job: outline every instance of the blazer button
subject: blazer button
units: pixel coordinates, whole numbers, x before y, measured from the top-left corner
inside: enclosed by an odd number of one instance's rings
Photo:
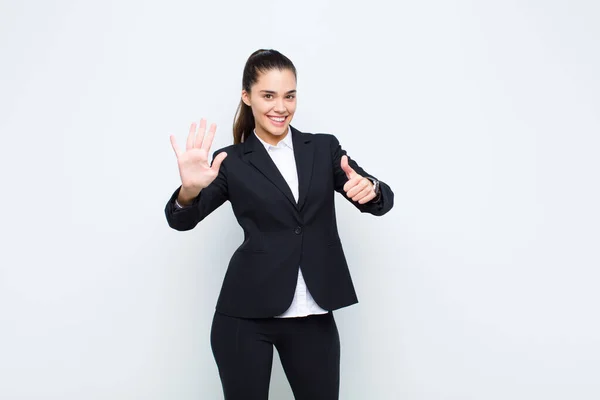
[[[295,228],[294,233],[298,235],[300,235],[302,232],[302,228],[299,226]]]

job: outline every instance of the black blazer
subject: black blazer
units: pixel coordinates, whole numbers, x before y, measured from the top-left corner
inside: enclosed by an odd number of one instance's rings
[[[361,211],[381,217],[393,207],[393,192],[387,184],[380,182],[381,196],[379,201],[361,205],[346,197],[343,187],[348,179],[340,164],[342,156],[346,154],[334,135],[303,133],[292,127],[291,131],[299,184],[299,199],[297,204],[289,187],[261,142],[252,133],[243,143],[226,147],[215,152],[213,156],[224,150],[228,155],[222,163],[217,178],[203,190],[190,206],[180,209],[175,204],[180,188],[175,191],[166,206],[165,211],[169,226],[180,231],[190,230],[228,199],[231,203],[233,211],[244,232],[244,241],[231,257],[216,306],[217,311],[233,316],[251,318],[278,316],[287,310],[293,299],[300,266],[308,289],[319,306],[326,310],[338,309],[358,302],[338,233],[335,214],[334,191],[338,191]],[[348,156],[349,165],[359,174],[365,177],[373,177]]]

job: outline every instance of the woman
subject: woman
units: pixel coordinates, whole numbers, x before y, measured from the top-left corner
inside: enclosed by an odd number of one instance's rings
[[[275,50],[258,50],[249,57],[243,72],[241,101],[234,122],[234,144],[215,152],[211,166],[207,157],[217,128],[213,123],[206,134],[206,120],[201,120],[199,129],[192,123],[184,152],[179,149],[172,135],[171,142],[177,158],[182,183],[167,203],[165,211],[169,225],[176,230],[190,230],[228,199],[244,234],[244,240],[231,258],[218,299],[211,331],[211,345],[227,400],[267,399],[268,395],[274,345],[277,349],[296,400],[338,399],[339,385],[340,342],[332,311],[356,303],[357,299],[337,231],[334,203],[334,191],[340,192],[361,211],[381,216],[393,207],[393,193],[387,185],[366,172],[348,157],[333,135],[304,133],[290,126],[296,107],[296,69],[289,59]]]

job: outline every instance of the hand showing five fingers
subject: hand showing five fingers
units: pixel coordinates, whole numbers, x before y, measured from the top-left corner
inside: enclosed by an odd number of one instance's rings
[[[212,182],[217,177],[221,163],[227,155],[224,151],[213,160],[212,167],[209,162],[209,154],[216,130],[216,124],[212,123],[209,130],[206,134],[206,120],[202,118],[198,128],[196,123],[192,123],[189,132],[186,143],[186,148],[183,153],[178,147],[174,135],[169,136],[171,143],[176,155],[182,184],[182,189],[189,193],[198,193]]]
[[[346,193],[347,197],[360,204],[364,204],[376,198],[376,195],[373,183],[368,179],[355,172],[348,164],[348,157],[345,155],[341,157],[341,167],[349,180],[345,184],[343,188]]]

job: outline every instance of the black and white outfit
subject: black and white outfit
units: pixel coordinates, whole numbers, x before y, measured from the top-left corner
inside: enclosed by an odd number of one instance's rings
[[[252,134],[242,143],[216,151],[214,156],[224,150],[228,155],[221,165],[217,178],[187,207],[181,207],[176,201],[180,188],[173,193],[165,208],[168,224],[174,229],[183,231],[191,229],[228,199],[244,234],[244,241],[232,255],[217,302],[211,333],[211,344],[223,386],[226,400],[267,400],[274,345],[277,349],[296,400],[338,400],[339,380],[340,342],[332,311],[358,302],[338,233],[335,213],[334,192],[338,191],[362,212],[380,216],[392,209],[394,195],[389,186],[366,172],[348,156],[348,163],[358,174],[371,180],[377,188],[377,198],[362,205],[347,198],[343,188],[348,179],[340,164],[344,152],[334,135],[302,133],[291,126],[288,134],[274,147]]]

